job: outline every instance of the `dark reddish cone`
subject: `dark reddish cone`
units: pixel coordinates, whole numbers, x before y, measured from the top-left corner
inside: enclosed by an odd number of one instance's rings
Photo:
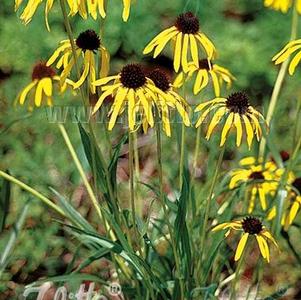
[[[84,51],[88,50],[95,51],[99,49],[100,45],[100,39],[99,37],[94,30],[87,30],[79,34],[78,38],[76,40],[76,45]]]
[[[280,155],[283,162],[284,162],[290,159],[290,154],[286,151],[282,150],[281,152],[280,150]]]
[[[258,234],[263,230],[263,226],[260,220],[254,217],[250,216],[247,216],[249,217],[244,218],[242,222],[242,227],[245,232],[245,233],[254,234]]]
[[[150,72],[147,77],[151,79],[154,83],[156,87],[165,92],[170,88],[170,82],[166,73],[158,68]]]
[[[301,177],[300,177],[296,179],[295,179],[293,183],[292,184],[293,187],[298,190],[301,195]]]
[[[175,25],[177,29],[181,32],[185,34],[197,34],[199,31],[199,21],[197,17],[191,12],[187,12],[183,14],[180,14],[176,20]]]
[[[121,69],[120,76],[120,80],[124,87],[135,89],[142,87],[146,82],[146,78],[144,73],[140,65],[136,64],[129,64],[125,66]]]
[[[232,112],[235,113],[239,113],[240,115],[244,114],[248,112],[249,102],[248,97],[245,93],[241,92],[236,92],[228,96],[226,103],[226,107]]]
[[[257,180],[264,180],[265,178],[262,172],[261,171],[257,171],[252,173],[251,173],[249,177],[250,179]]]
[[[38,80],[49,77],[52,78],[56,75],[56,71],[51,67],[45,65],[47,64],[44,62],[39,62],[33,67],[32,76],[32,80]]]
[[[201,59],[203,60],[199,60],[199,69],[210,70],[210,66],[208,62],[208,59]],[[213,66],[213,64],[214,63],[210,62],[211,66]]]

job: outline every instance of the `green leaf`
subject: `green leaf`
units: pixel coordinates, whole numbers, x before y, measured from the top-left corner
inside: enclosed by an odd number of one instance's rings
[[[287,286],[287,287],[282,288],[277,291],[271,295],[263,299],[264,300],[274,300],[282,298],[286,293],[287,291],[291,286]]]
[[[88,231],[95,232],[95,230],[82,216],[70,203],[67,199],[54,189],[50,187],[50,190],[57,196],[59,204],[65,213],[67,217],[74,225],[78,226],[83,229]]]

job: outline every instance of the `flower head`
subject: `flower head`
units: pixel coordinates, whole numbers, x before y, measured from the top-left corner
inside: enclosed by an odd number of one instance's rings
[[[59,84],[60,80],[59,76],[57,76],[55,70],[47,65],[43,62],[38,62],[34,67],[32,73],[32,82],[25,87],[21,92],[19,96],[19,104],[23,105],[27,97],[29,92],[35,89],[34,103],[38,108],[45,101],[48,106],[52,106],[53,102],[52,100],[53,90],[53,84],[56,83],[59,85],[59,92],[63,92],[67,89],[67,84],[71,84],[68,81],[62,86]]]
[[[259,219],[251,216],[248,216],[242,220],[223,223],[216,226],[211,231],[216,231],[225,229],[229,229],[228,230],[225,235],[226,237],[230,234],[231,230],[240,231],[242,232],[242,234],[236,250],[234,260],[237,261],[240,259],[243,252],[247,243],[249,236],[255,236],[258,245],[262,256],[268,263],[270,260],[270,253],[268,243],[270,240],[278,249],[278,246],[275,240],[271,234],[262,223]]]
[[[33,16],[38,8],[42,2],[46,2],[45,7],[45,20],[48,31],[50,31],[50,28],[48,22],[48,15],[50,11],[52,8],[54,0],[28,0],[26,5],[20,17],[20,19],[25,23],[23,24],[28,24],[32,19]],[[15,11],[17,11],[20,7],[23,2],[23,0],[15,0]]]
[[[293,0],[264,0],[264,5],[278,11],[280,11],[283,13],[287,13],[289,9],[292,5],[293,4]],[[301,0],[296,0],[295,2],[296,8],[299,14],[301,13]]]
[[[178,88],[183,85],[184,81],[190,79],[196,73],[194,84],[193,91],[195,95],[201,92],[209,83],[211,78],[215,94],[216,97],[220,96],[220,92],[223,82],[227,83],[228,88],[231,86],[232,82],[235,78],[227,69],[218,65],[207,59],[199,60],[199,65],[197,66],[193,63],[188,64],[188,75],[185,80],[185,75],[184,71],[180,73],[175,80],[174,85]]]
[[[97,0],[93,1],[89,0],[67,0],[68,3],[70,8],[70,14],[73,16],[77,14],[78,13],[83,19],[87,19],[88,15],[89,15],[95,20],[97,19],[98,13],[103,18],[107,17],[106,16],[105,5],[105,0]],[[123,9],[122,17],[125,22],[128,20],[130,12],[131,0],[122,0],[124,8]]]
[[[101,106],[106,98],[111,95],[115,98],[110,112],[109,131],[113,128],[119,115],[125,110],[126,104],[128,109],[128,115],[129,129],[132,131],[137,123],[135,114],[140,113],[144,130],[146,131],[148,126],[153,127],[154,125],[153,106],[156,106],[160,113],[163,124],[163,128],[168,136],[170,136],[169,107],[176,107],[185,122],[189,125],[189,121],[187,113],[185,110],[185,101],[173,91],[167,78],[164,73],[158,70],[149,74],[150,78],[145,75],[140,65],[136,64],[128,64],[122,68],[119,74],[100,79],[93,83],[94,86],[100,86],[103,92],[96,104],[93,111],[94,114]],[[114,80],[112,86],[107,83]]]
[[[200,27],[198,18],[192,12],[188,12],[178,16],[173,26],[165,30],[155,37],[144,49],[143,54],[147,54],[154,51],[153,58],[157,57],[162,51],[168,42],[172,41],[174,45],[174,68],[177,73],[181,65],[185,73],[189,71],[188,67],[189,63],[188,61],[189,49],[190,51],[190,56],[197,67],[199,66],[199,47],[201,47],[205,52],[209,59],[213,58],[216,54],[216,50],[213,44],[204,33],[200,32]]]
[[[275,164],[270,162],[262,163],[263,159],[259,159],[256,163],[256,159],[253,157],[247,157],[240,161],[241,168],[236,169],[231,172],[231,177],[229,185],[229,189],[233,189],[245,183],[249,184],[246,186],[248,197],[250,200],[248,209],[248,213],[252,213],[254,209],[257,196],[259,197],[260,204],[262,209],[265,210],[267,209],[267,201],[266,199],[268,195],[274,195],[279,183],[280,178],[283,173],[283,169],[278,169]]]
[[[240,146],[242,139],[243,130],[242,123],[245,126],[248,146],[250,148],[255,134],[258,141],[259,141],[262,135],[262,131],[260,121],[264,121],[263,116],[249,104],[249,100],[246,94],[241,92],[237,92],[230,95],[226,98],[217,98],[198,105],[195,110],[196,112],[204,110],[200,116],[196,124],[196,127],[200,126],[204,121],[210,112],[214,112],[212,119],[208,127],[206,138],[208,140],[217,124],[225,117],[225,122],[222,131],[220,143],[220,146],[223,146],[226,140],[229,131],[234,125],[237,131],[236,145]]]
[[[288,183],[291,183],[291,188],[288,189],[288,194],[284,203],[284,207],[282,213],[281,220],[281,224],[284,228],[284,230],[288,230],[289,226],[292,225],[295,219],[300,208],[301,202],[301,179],[300,177],[293,180],[289,179],[288,178]],[[278,213],[277,208],[277,206],[273,206],[269,213],[267,217],[268,220],[272,220],[277,214]]]
[[[297,39],[299,40],[294,40],[290,42],[277,54],[272,58],[276,65],[280,64],[289,59],[291,55],[295,52],[297,52],[295,56],[292,59],[289,65],[289,69],[288,70],[290,75],[293,75],[298,64],[299,64],[301,57],[301,39]]]
[[[97,51],[101,51],[101,67],[100,76],[103,77],[108,74],[109,66],[109,62],[110,58],[106,48],[101,45],[101,42],[99,37],[94,30],[87,30],[79,34],[80,35],[74,41],[76,47],[75,51],[76,53],[77,61],[82,57],[83,70],[80,77],[76,82],[73,82],[74,89],[79,88],[88,78],[90,86],[90,89],[93,94],[95,94],[96,90],[94,86],[90,83],[96,80],[96,66],[95,56],[94,56]],[[65,82],[75,64],[75,61],[73,56],[72,47],[70,40],[64,40],[49,59],[47,62],[47,66],[51,66],[57,60],[56,67],[57,69],[63,67],[63,70],[60,76],[62,84]]]

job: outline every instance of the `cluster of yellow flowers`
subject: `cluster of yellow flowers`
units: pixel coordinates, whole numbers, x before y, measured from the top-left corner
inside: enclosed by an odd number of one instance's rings
[[[216,99],[201,103],[196,107],[195,112],[201,112],[195,125],[197,127],[204,123],[211,113],[212,117],[207,128],[206,139],[210,138],[217,125],[222,122],[220,146],[224,145],[231,129],[236,129],[236,145],[241,146],[244,129],[249,149],[255,137],[259,141],[262,136],[262,126],[265,122],[264,118],[249,102],[247,95],[242,92],[235,92],[226,97],[221,97],[221,88],[225,82],[229,87],[235,78],[227,69],[215,64],[216,48],[212,42],[200,29],[198,18],[190,11],[178,16],[173,25],[160,33],[144,48],[143,55],[153,53],[154,59],[162,52],[168,43],[172,44],[174,69],[178,74],[173,84],[162,70],[156,69],[146,73],[142,65],[134,63],[125,65],[118,74],[109,76],[110,55],[94,30],[87,30],[81,33],[73,40],[63,40],[46,63],[40,62],[33,68],[32,81],[20,94],[19,101],[23,105],[29,92],[35,88],[34,104],[39,107],[44,99],[47,105],[52,105],[53,84],[58,84],[60,92],[64,92],[67,88],[80,89],[85,82],[92,94],[97,94],[98,90],[102,91],[92,113],[99,111],[108,95],[114,99],[109,113],[109,131],[114,128],[117,118],[126,111],[128,118],[128,127],[131,132],[141,125],[145,133],[154,123],[154,109],[158,110],[166,135],[171,136],[170,109],[175,107],[186,126],[191,126],[188,101],[178,93],[177,89],[182,86],[195,75],[193,93],[197,95],[211,82]],[[274,196],[277,191],[284,169],[278,167],[272,159],[266,162],[262,159],[248,158],[240,162],[241,168],[233,171],[229,185],[230,191],[244,184],[249,199],[248,214],[253,212],[258,197],[262,210],[270,209],[267,219],[271,221],[277,214],[277,208],[272,203],[267,204],[269,196]],[[249,236],[254,234],[263,257],[269,261],[268,239],[277,245],[272,236],[259,219],[250,216],[242,220],[225,223],[216,226],[213,230],[228,229],[226,237],[232,229],[244,232],[237,248],[235,260],[240,258]],[[286,230],[296,216],[301,203],[301,180],[292,174],[288,174],[288,194],[287,201],[282,217],[282,223]],[[104,0],[67,0],[71,16],[78,13],[85,19],[89,13],[94,19],[98,14],[105,18]],[[274,59],[277,65],[287,59],[293,52],[301,49],[301,39],[289,43]],[[43,0],[29,0],[21,16],[23,22],[28,23]],[[264,5],[285,11],[292,5],[291,1],[273,1],[265,0]],[[123,20],[128,20],[131,0],[123,0],[124,5]],[[292,74],[301,58],[301,50],[290,63],[290,73]],[[47,0],[45,6],[46,21],[54,0]],[[78,77],[75,81],[70,78],[74,68],[77,72]],[[16,10],[21,6],[22,0],[15,0]],[[53,66],[62,71],[58,76]],[[96,70],[100,70],[98,79]],[[295,1],[298,6],[301,1]],[[101,59],[95,59],[97,54]],[[136,118],[139,113],[141,119]]]

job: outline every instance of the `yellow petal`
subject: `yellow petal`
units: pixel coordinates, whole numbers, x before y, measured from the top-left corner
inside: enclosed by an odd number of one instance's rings
[[[126,88],[120,87],[117,91],[116,97],[114,103],[113,102],[112,113],[109,122],[108,129],[111,130],[114,126],[116,122],[116,120],[121,109],[123,103],[128,93],[128,88]]]
[[[96,86],[101,86],[107,84],[109,81],[119,78],[119,75],[113,75],[115,76],[110,76],[94,81],[96,82],[91,83]]]
[[[234,260],[237,261],[239,260],[243,252],[248,239],[249,234],[248,233],[244,233],[240,240],[236,250],[235,256]]]
[[[301,57],[301,50],[292,60],[289,66],[289,74],[292,75],[293,75],[293,74],[295,71],[296,66],[299,64]]]
[[[264,244],[265,240],[260,236],[256,234],[256,237],[259,248],[261,253],[263,257],[263,258],[267,258],[266,248]]]
[[[248,118],[244,115],[242,115],[245,125],[246,129],[247,141],[249,148],[250,149],[253,139],[254,135],[253,129],[251,124]]]
[[[185,73],[188,72],[189,69],[188,68],[187,56],[188,50],[188,46],[189,36],[188,34],[184,34],[183,44],[182,53],[182,58],[181,62],[183,70]]]
[[[159,42],[161,43],[157,45],[155,49],[153,57],[156,58],[162,51],[166,45],[173,37],[177,35],[177,31],[172,31],[172,32],[162,38],[162,41]]]
[[[217,111],[215,112],[213,117],[210,123],[207,132],[206,137],[207,141],[210,137],[214,129],[226,112],[228,110],[224,107],[220,107],[222,108],[217,109]]]
[[[42,100],[42,95],[44,83],[44,79],[43,79],[39,81],[37,85],[35,96],[35,104],[38,108],[41,104]]]
[[[190,44],[191,56],[195,65],[195,66],[199,67],[199,65],[198,50],[196,40],[193,34],[189,34]]]
[[[174,53],[174,68],[176,72],[178,72],[180,67],[181,58],[182,50],[182,36],[183,34],[181,32],[177,34],[175,46]]]
[[[231,128],[234,116],[234,114],[235,113],[231,112],[228,117],[223,128],[221,136],[220,146],[223,146],[226,140],[226,139],[228,132],[230,129]]]
[[[36,80],[34,80],[34,81],[27,85],[22,91],[20,95],[19,102],[22,106],[23,105],[26,99],[26,97],[30,90],[36,85],[38,81]]]

